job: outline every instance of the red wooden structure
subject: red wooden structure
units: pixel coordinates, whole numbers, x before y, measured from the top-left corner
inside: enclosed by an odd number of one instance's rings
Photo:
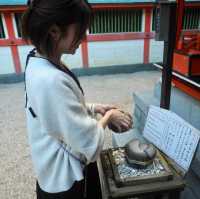
[[[186,78],[180,78],[181,76],[177,77],[173,76],[173,82],[176,87],[197,99],[200,100],[200,30],[190,31],[182,31],[183,20],[185,5],[184,0],[177,0],[178,4],[177,11],[178,16],[177,17],[177,26],[176,43],[176,47],[174,51],[173,62],[173,70],[181,75],[188,77]],[[185,80],[188,78],[188,81]]]

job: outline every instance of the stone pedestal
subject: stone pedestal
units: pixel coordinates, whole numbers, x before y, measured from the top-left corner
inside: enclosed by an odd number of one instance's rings
[[[134,122],[134,129],[124,134],[113,134],[113,147],[123,146],[130,140],[134,138],[142,138],[142,134],[146,119],[148,111],[150,105],[154,105],[159,106],[160,102],[161,87],[161,83],[159,82],[155,85],[154,92],[138,93],[133,94],[135,106],[134,115],[133,114]],[[172,86],[171,99],[171,104],[170,109],[189,123],[196,128],[200,130],[200,102],[176,88]],[[200,144],[199,144],[195,157],[191,165],[191,167],[186,177],[187,182],[187,186],[181,197],[183,199],[200,199],[200,188],[199,190],[200,184]]]

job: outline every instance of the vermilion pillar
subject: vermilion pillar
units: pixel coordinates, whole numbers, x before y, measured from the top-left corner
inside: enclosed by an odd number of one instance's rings
[[[145,8],[145,33],[146,33],[150,34],[151,30],[151,13],[152,9],[150,8]],[[150,38],[148,37],[144,39],[144,64],[145,64],[149,63],[149,59],[150,45]]]
[[[10,38],[8,38],[11,42],[10,41],[12,55],[13,59],[13,62],[15,67],[15,71],[17,74],[21,73],[21,65],[20,61],[19,54],[17,46],[15,42],[16,39],[14,30],[14,26],[12,18],[12,14],[9,12],[5,12],[7,13],[4,13],[5,20],[8,32],[8,37]]]
[[[88,43],[87,38],[86,36],[82,42],[81,46],[82,54],[83,67],[86,68],[90,67],[89,66],[88,55]]]

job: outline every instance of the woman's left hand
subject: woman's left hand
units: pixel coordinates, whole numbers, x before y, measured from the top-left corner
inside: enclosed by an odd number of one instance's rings
[[[100,115],[104,116],[106,112],[112,109],[117,109],[117,107],[112,105],[108,105],[98,104],[96,106],[95,104],[94,112],[97,113],[102,114]]]

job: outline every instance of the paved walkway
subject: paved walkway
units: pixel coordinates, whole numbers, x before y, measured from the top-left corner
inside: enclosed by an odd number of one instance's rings
[[[30,155],[30,150],[28,144],[26,130],[26,125],[24,111],[24,86],[23,83],[8,85],[0,85],[0,198],[5,199],[35,199],[35,180]],[[135,91],[139,91],[143,92],[152,90],[155,83],[160,78],[160,73],[156,71],[151,71],[149,72],[141,72],[130,74],[126,74],[102,76],[81,77],[80,80],[85,91],[86,101],[91,102],[114,104],[132,113],[133,111],[133,104],[132,93]],[[105,147],[111,146],[111,132],[107,130],[106,135]]]

